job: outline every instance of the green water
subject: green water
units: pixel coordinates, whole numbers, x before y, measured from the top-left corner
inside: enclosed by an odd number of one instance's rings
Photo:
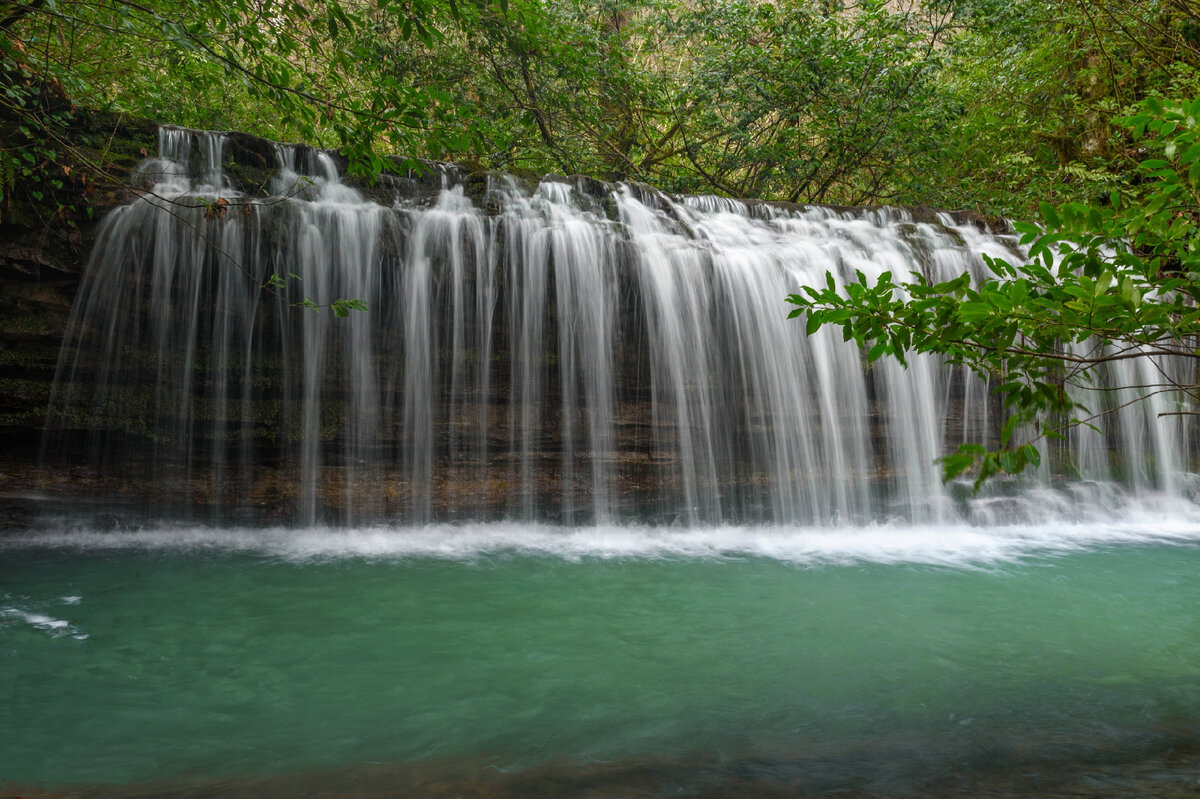
[[[105,545],[102,533],[48,544],[12,540],[0,548],[0,784],[84,785],[317,771],[370,763],[471,763],[512,772],[550,762],[586,764],[632,758],[822,760],[843,764],[851,775],[930,773],[1042,758],[1135,756],[1151,748],[1200,741],[1200,548],[1194,540],[1101,543],[947,562],[945,557],[777,557],[722,551],[699,557],[660,547],[638,554],[524,551],[505,545],[442,556],[399,546],[390,553],[292,551],[243,532],[216,541]]]

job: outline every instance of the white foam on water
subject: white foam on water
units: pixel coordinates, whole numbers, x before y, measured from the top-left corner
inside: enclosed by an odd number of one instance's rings
[[[881,524],[835,527],[745,525],[674,527],[613,524],[581,527],[505,522],[391,526],[279,528],[234,528],[164,525],[102,531],[84,526],[65,526],[4,537],[0,548],[39,547],[103,550],[160,550],[182,552],[248,553],[295,562],[344,558],[469,560],[498,556],[552,557],[568,561],[620,559],[657,560],[765,558],[799,566],[864,563],[919,564],[971,567],[1035,556],[1117,546],[1162,545],[1200,545],[1200,508],[1189,503],[1170,507],[1131,503],[1120,511],[1100,507],[1094,515],[984,526],[964,522],[939,524]]]
[[[27,624],[54,637],[70,636],[76,640],[84,640],[89,637],[68,621],[15,607],[2,607],[0,611],[0,621],[7,619]]]

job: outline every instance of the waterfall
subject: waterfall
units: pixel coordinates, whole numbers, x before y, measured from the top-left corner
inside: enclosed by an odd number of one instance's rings
[[[87,464],[100,474],[152,489],[150,501],[211,504],[219,515],[264,506],[299,521],[508,519],[583,524],[633,520],[694,525],[754,522],[824,525],[892,520],[937,523],[973,514],[954,486],[943,486],[936,459],[962,442],[992,439],[1003,413],[980,378],[929,355],[870,363],[833,328],[808,336],[783,299],[806,285],[921,272],[934,281],[984,271],[983,256],[1021,258],[1014,240],[950,218],[921,222],[899,208],[858,211],[745,203],[714,197],[670,197],[642,185],[548,178],[531,188],[506,175],[471,181],[442,168],[436,192],[411,191],[395,180],[390,204],[367,198],[341,180],[335,161],[325,153],[279,145],[268,197],[224,174],[225,135],[163,128],[159,156],[141,165],[142,195],[104,218],[78,293],[62,351],[46,436],[47,459]],[[1183,422],[1157,419],[1173,400],[1161,395],[1108,414],[1094,430],[1074,430],[1052,460],[1072,461],[1080,475],[1068,488],[1121,480],[1127,493],[1178,496],[1187,491],[1196,453]],[[1144,384],[1135,370],[1177,366],[1120,365],[1111,385]],[[325,305],[351,297],[370,308],[339,319]],[[1048,464],[1025,484],[1045,488],[1057,479]],[[1099,391],[1113,409],[1134,395]]]

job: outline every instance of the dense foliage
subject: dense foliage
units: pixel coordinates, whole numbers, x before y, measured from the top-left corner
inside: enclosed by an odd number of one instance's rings
[[[670,189],[785,200],[850,204],[881,202],[920,203],[1026,216],[1042,201],[1084,201],[1139,179],[1134,167],[1141,159],[1127,133],[1111,123],[1144,97],[1200,94],[1200,11],[1195,0],[1074,1],[1008,0],[512,0],[8,0],[0,4],[5,174],[46,160],[22,149],[49,146],[63,103],[122,111],[180,125],[233,129],[343,149],[368,173],[380,153],[461,160],[487,167],[639,179]]]

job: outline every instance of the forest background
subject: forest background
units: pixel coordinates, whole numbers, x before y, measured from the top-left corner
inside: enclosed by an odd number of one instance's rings
[[[275,139],[339,148],[369,173],[381,154],[458,161],[482,168],[644,181],[670,191],[827,204],[920,204],[1028,219],[1041,202],[1092,201],[1140,181],[1136,167],[1146,156],[1118,120],[1146,97],[1191,97],[1200,94],[1200,5],[1193,0],[698,0],[143,0],[12,0],[0,4],[0,49],[5,87],[2,173],[9,203],[27,175],[52,159],[62,102],[185,126],[238,130]]]

